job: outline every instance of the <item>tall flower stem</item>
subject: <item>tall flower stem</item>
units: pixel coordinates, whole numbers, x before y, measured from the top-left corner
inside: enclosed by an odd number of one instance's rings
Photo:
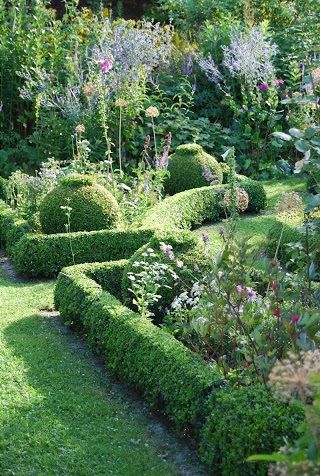
[[[151,117],[152,123],[153,134],[155,150],[155,158],[159,157],[158,156],[157,145],[156,137],[155,126],[154,119],[155,118]]]
[[[119,111],[119,139],[118,137],[119,145],[118,143],[119,151],[119,169],[121,173],[122,171],[122,108],[120,104]]]

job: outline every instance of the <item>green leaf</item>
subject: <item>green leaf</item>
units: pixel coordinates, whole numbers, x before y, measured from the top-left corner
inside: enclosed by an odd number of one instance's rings
[[[300,152],[305,153],[310,150],[310,144],[306,141],[302,139],[301,139],[295,142],[295,148]]]
[[[289,130],[289,134],[293,137],[297,139],[299,139],[303,137],[303,132],[296,128],[290,128]]]
[[[285,141],[289,141],[292,140],[292,137],[288,134],[281,132],[276,132],[272,133],[273,136],[280,139]]]

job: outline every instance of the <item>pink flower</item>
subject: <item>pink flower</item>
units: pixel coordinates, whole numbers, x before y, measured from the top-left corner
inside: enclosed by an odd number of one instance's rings
[[[237,284],[236,289],[239,294],[242,294],[244,290],[243,286],[242,285],[238,285]]]
[[[102,73],[106,74],[112,69],[114,61],[112,58],[107,59],[98,61],[98,63],[100,66]]]
[[[282,79],[277,79],[275,82],[276,86],[280,86],[284,85],[284,80]]]
[[[261,91],[265,91],[269,89],[269,87],[267,83],[262,83],[258,85],[258,89]]]
[[[280,312],[279,308],[276,308],[274,311],[273,315],[278,318],[280,318],[281,314],[280,316]]]
[[[293,314],[290,319],[290,322],[294,324],[295,324],[299,321],[300,317],[296,314]]]

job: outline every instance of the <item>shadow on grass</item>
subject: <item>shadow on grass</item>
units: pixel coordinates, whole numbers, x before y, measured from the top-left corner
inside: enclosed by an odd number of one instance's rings
[[[154,428],[149,418],[135,403],[128,400],[128,395],[120,389],[106,373],[92,366],[91,354],[81,342],[66,331],[56,318],[45,318],[33,315],[15,322],[7,327],[4,334],[6,342],[14,358],[18,358],[23,371],[23,382],[17,394],[13,396],[14,404],[8,414],[0,431],[2,441],[7,441],[0,455],[0,474],[86,475],[114,475],[143,476],[162,475],[166,476],[184,474],[192,475],[205,474],[195,461],[194,455],[181,455],[185,460],[182,465],[194,467],[186,472],[173,461],[181,448],[174,445],[157,422],[153,422]],[[13,383],[16,377],[12,375]]]

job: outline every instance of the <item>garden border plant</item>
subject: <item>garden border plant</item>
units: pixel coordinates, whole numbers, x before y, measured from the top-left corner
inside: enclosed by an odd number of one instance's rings
[[[128,258],[144,244],[148,243],[152,235],[160,231],[172,231],[180,229],[189,229],[206,221],[216,221],[223,216],[223,208],[220,204],[223,196],[222,190],[228,189],[228,185],[210,186],[188,190],[169,197],[147,211],[139,228],[126,231],[106,230],[47,235],[38,233],[32,233],[28,222],[18,217],[19,216],[0,200],[0,243],[7,251],[13,260],[18,272],[29,277],[53,277],[65,266],[73,264],[73,258],[70,246],[70,238],[75,256],[75,264],[86,262],[97,262]],[[250,200],[249,211],[258,211],[264,208],[266,201],[265,192],[261,184],[245,177],[239,176],[239,186],[247,191]]]
[[[85,333],[92,348],[103,357],[108,368],[119,377],[142,394],[150,406],[160,409],[180,430],[187,430],[200,445],[200,452],[205,462],[209,464],[212,471],[225,475],[230,473],[223,472],[223,462],[228,460],[228,471],[232,466],[234,476],[245,474],[264,476],[266,470],[264,466],[259,466],[246,463],[246,458],[253,452],[277,449],[282,439],[286,436],[291,442],[296,436],[295,427],[303,418],[303,412],[299,406],[277,402],[268,390],[259,384],[241,392],[241,408],[247,408],[255,400],[254,411],[247,416],[241,415],[242,409],[234,410],[230,418],[226,415],[224,402],[235,402],[231,398],[234,390],[227,385],[216,365],[207,365],[199,356],[188,349],[167,332],[153,324],[151,320],[142,317],[125,306],[120,302],[120,281],[129,260],[123,260],[106,263],[83,264],[65,268],[59,274],[55,290],[55,306],[59,311],[64,322]],[[239,449],[243,436],[254,434],[256,438],[249,438],[239,454],[233,450],[234,445]],[[256,412],[262,412],[263,430],[265,438],[260,436]],[[219,445],[219,434],[224,434],[225,445]],[[241,433],[234,431],[238,426]]]

